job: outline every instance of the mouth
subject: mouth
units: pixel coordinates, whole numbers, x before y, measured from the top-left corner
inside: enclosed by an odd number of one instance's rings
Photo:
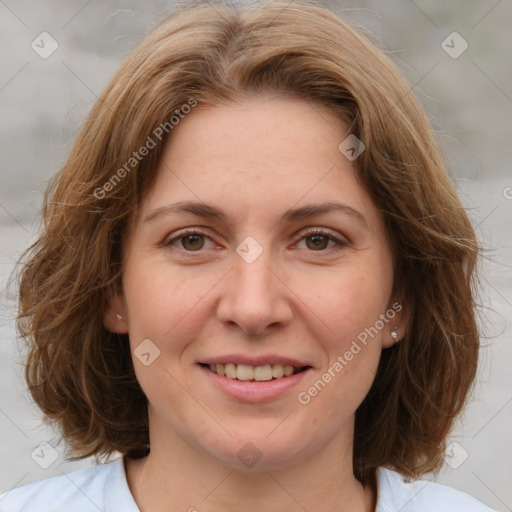
[[[296,366],[288,364],[267,364],[256,366],[240,363],[228,362],[230,363],[198,363],[204,368],[213,373],[227,378],[232,380],[245,381],[266,382],[280,379],[284,379],[303,372],[311,368],[311,366]]]
[[[272,354],[256,356],[244,354],[227,354],[198,362],[197,367],[213,386],[230,399],[243,403],[258,403],[269,402],[280,399],[285,399],[315,369],[305,361]]]

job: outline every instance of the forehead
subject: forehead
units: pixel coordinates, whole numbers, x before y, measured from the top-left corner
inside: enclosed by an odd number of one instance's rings
[[[282,172],[293,172],[303,167],[302,163],[311,165],[313,159],[318,160],[321,151],[322,158],[315,167],[319,169],[328,162],[332,164],[340,158],[338,146],[345,134],[347,129],[331,110],[321,105],[295,98],[269,98],[261,97],[244,102],[212,107],[200,106],[183,119],[173,132],[168,144],[166,153],[170,153],[173,163],[182,163],[183,158],[191,163],[198,161],[204,165],[211,158],[208,168],[214,168],[216,162],[221,162],[231,170],[241,173],[248,170],[252,173],[256,170],[277,172],[280,166]]]
[[[347,128],[334,112],[321,105],[294,98],[259,98],[244,102],[212,107],[198,106],[174,128],[159,164],[155,181],[143,205],[143,217],[155,209],[171,202],[192,201],[214,205],[240,219],[273,219],[277,214],[293,207],[314,203],[342,201],[357,210],[364,210],[370,217],[378,215],[368,195],[359,182],[354,164],[340,152],[339,145],[347,135]]]

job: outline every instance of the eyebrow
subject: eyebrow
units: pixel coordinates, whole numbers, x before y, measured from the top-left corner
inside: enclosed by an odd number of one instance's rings
[[[319,215],[329,213],[334,211],[341,212],[350,216],[366,227],[368,227],[365,217],[357,210],[345,204],[336,202],[325,202],[327,203],[313,204],[290,209],[283,214],[282,221],[292,222]],[[163,214],[182,213],[190,213],[199,217],[218,220],[225,223],[227,222],[227,215],[220,209],[204,203],[184,201],[163,206],[155,209],[145,217],[144,222],[148,222]]]

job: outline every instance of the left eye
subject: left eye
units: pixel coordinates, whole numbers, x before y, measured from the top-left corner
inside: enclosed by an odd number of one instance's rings
[[[311,229],[304,233],[303,233],[299,243],[303,241],[305,242],[307,248],[312,250],[316,252],[320,252],[334,248],[336,246],[341,246],[346,244],[335,237],[329,232],[324,230],[318,229]],[[334,244],[329,247],[329,243]]]

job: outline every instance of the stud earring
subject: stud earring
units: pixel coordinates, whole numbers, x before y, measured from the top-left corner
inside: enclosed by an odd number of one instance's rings
[[[394,327],[390,334],[395,344],[399,342],[398,337],[397,331],[397,327]]]
[[[116,316],[116,317],[118,320],[122,320],[122,316],[121,315],[117,313]]]

